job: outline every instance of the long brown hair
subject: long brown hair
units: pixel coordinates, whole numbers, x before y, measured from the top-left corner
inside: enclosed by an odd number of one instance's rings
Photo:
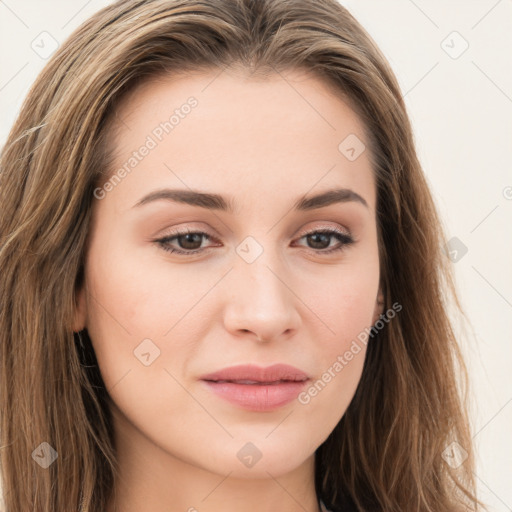
[[[410,123],[396,78],[382,53],[359,23],[336,0],[119,0],[91,17],[74,32],[49,61],[31,89],[3,149],[0,162],[0,244],[1,464],[6,512],[103,511],[114,487],[117,465],[109,401],[86,330],[80,338],[72,329],[76,290],[83,280],[83,264],[95,187],[106,179],[111,160],[108,128],[122,96],[153,75],[238,66],[252,76],[264,76],[292,69],[306,69],[329,84],[359,115],[367,131],[377,189],[377,206],[381,273],[385,304],[400,303],[402,311],[369,341],[362,377],[352,402],[338,425],[316,452],[315,482],[318,495],[334,510],[353,500],[359,510],[438,512],[480,509],[473,476],[474,460],[467,414],[467,372],[446,311],[450,303],[458,304],[448,260],[442,249],[445,240],[438,215],[417,157]],[[442,454],[455,448],[467,458],[455,468]],[[58,456],[46,469],[36,462],[37,457],[49,457]]]

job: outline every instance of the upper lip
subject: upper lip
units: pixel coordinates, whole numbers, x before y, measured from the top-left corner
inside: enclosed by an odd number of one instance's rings
[[[261,367],[254,365],[239,365],[226,368],[220,370],[206,375],[201,376],[201,380],[216,381],[245,381],[264,382],[289,381],[304,381],[309,379],[309,376],[298,368],[285,364],[276,364],[266,367]]]

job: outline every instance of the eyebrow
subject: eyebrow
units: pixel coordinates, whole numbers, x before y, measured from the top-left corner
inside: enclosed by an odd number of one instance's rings
[[[139,207],[145,204],[159,200],[166,200],[190,205],[212,210],[224,211],[233,214],[235,210],[235,201],[231,198],[227,199],[221,195],[212,193],[208,193],[182,189],[160,189],[147,194],[132,207]],[[293,208],[298,211],[308,211],[325,207],[336,203],[359,202],[368,208],[368,204],[364,198],[352,190],[344,188],[338,188],[322,192],[310,197],[302,196],[295,203]]]

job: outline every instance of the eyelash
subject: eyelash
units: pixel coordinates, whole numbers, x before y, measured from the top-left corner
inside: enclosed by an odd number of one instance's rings
[[[202,235],[207,239],[216,240],[205,232],[185,230],[173,233],[160,239],[154,240],[162,249],[168,252],[186,256],[187,255],[194,255],[208,250],[203,248],[192,250],[186,250],[178,249],[168,246],[169,242],[180,237],[188,234],[197,235]],[[348,234],[336,229],[320,229],[312,231],[306,233],[299,238],[299,240],[308,236],[316,234],[322,234],[337,238],[341,245],[337,247],[326,250],[321,250],[310,249],[319,254],[329,254],[344,250],[348,246],[354,243],[354,239]]]

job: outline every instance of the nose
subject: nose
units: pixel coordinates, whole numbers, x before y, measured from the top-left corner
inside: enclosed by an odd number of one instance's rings
[[[268,251],[264,251],[262,255],[250,264],[238,257],[233,269],[230,273],[231,282],[225,308],[224,321],[226,329],[236,337],[247,337],[264,342],[287,338],[291,336],[298,330],[301,319],[297,306],[301,302],[294,293],[289,273],[280,265],[277,257],[271,257]]]

